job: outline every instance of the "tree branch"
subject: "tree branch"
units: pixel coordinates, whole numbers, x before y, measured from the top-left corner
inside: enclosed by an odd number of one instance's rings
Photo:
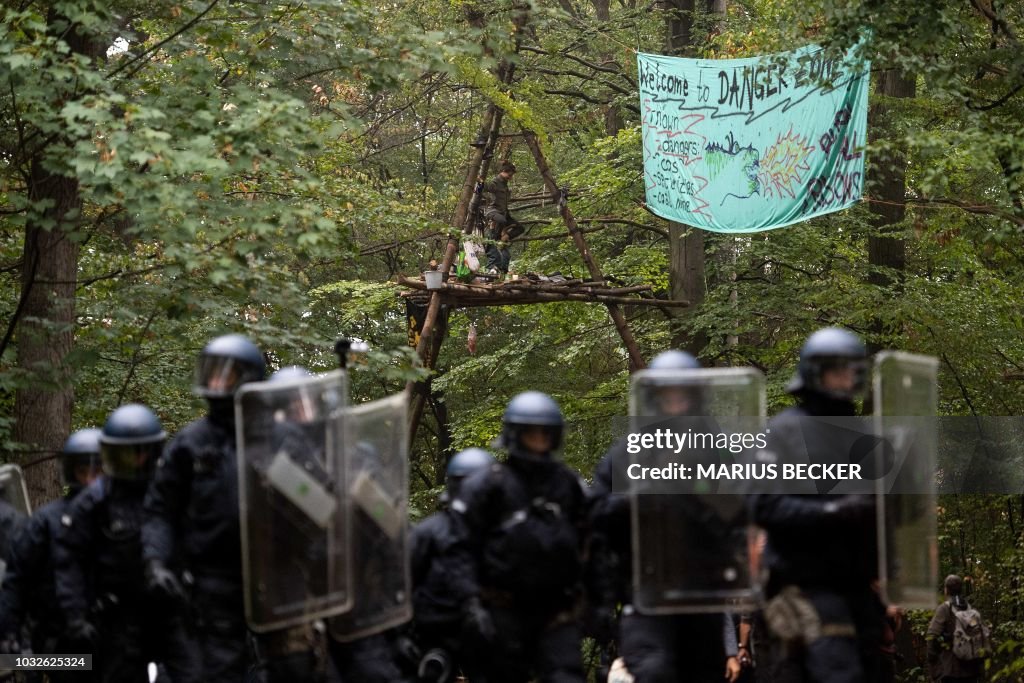
[[[116,76],[130,65],[141,60],[148,57],[168,43],[193,27],[218,4],[219,0],[213,0],[207,7],[176,31],[154,46],[122,64],[107,76],[108,80]],[[131,78],[148,63],[144,61],[127,74],[125,78]]]
[[[523,50],[546,56],[557,57],[562,57],[578,63],[596,71],[616,75],[623,79],[635,90],[638,84],[627,74],[617,67],[609,67],[594,63],[567,52],[552,52],[534,47],[524,47]]]
[[[132,355],[127,373],[117,398],[116,405],[122,404],[131,380],[134,375],[142,349],[142,341],[152,324],[160,309],[158,308],[151,313],[139,335],[139,341]]]
[[[963,201],[945,198],[912,198],[905,200],[904,204],[924,206],[932,205],[947,206],[952,206],[971,213],[994,216],[1009,221],[1020,227],[1024,227],[1024,217],[1019,217],[988,205],[973,205]],[[870,201],[878,201],[871,198],[866,198]]]
[[[591,75],[572,70],[567,70],[561,71],[539,67],[529,67],[528,70],[538,73],[555,76],[570,76],[589,81],[595,81],[621,94],[633,96],[634,92],[612,83],[604,79],[596,79]]]
[[[551,89],[547,89],[542,92],[551,95],[559,95],[583,100],[601,106],[605,106],[611,104],[610,100],[599,100],[579,91],[555,90]]]

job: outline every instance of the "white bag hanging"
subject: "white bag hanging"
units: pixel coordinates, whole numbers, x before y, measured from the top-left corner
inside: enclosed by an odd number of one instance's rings
[[[473,273],[479,272],[480,264],[478,254],[483,251],[479,244],[473,241],[466,239],[463,244],[464,258],[464,265]]]

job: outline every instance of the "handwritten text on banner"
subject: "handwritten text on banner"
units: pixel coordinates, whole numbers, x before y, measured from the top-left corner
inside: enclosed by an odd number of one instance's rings
[[[781,227],[850,206],[860,198],[863,190],[868,86],[868,63],[828,58],[822,49],[814,46],[769,57],[729,60],[698,60],[638,54],[644,167],[647,205],[658,215],[674,221],[717,232],[753,232]]]

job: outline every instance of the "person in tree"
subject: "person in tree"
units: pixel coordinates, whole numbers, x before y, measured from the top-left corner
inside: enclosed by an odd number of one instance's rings
[[[510,161],[503,161],[500,167],[499,173],[484,185],[482,192],[481,214],[489,222],[484,236],[490,241],[485,248],[488,270],[497,273],[504,274],[508,272],[511,257],[508,245],[510,241],[523,233],[524,229],[511,215],[508,208],[511,193],[509,182],[516,173],[516,166]]]

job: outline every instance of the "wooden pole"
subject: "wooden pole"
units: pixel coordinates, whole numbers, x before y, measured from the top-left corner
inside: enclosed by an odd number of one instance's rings
[[[481,137],[486,136],[485,146],[476,148],[468,166],[464,183],[451,225],[463,234],[472,232],[473,208],[479,200],[476,191],[477,182],[485,176],[496,144],[504,112],[493,103],[488,107],[481,129]],[[440,312],[442,302],[439,294],[433,294],[431,298],[421,331],[420,339],[416,350],[425,368],[433,369],[443,339],[433,339],[437,318]],[[421,390],[413,393],[410,406],[408,442],[411,450],[431,384],[429,379],[422,384]],[[458,233],[451,233],[449,237],[440,267],[446,278],[458,251],[459,240]],[[510,84],[515,67],[505,60],[498,67],[498,80],[504,84]]]
[[[469,165],[452,224],[464,234],[472,231],[471,223],[472,215],[470,208],[475,198],[476,181],[485,174],[495,145],[503,114],[502,110],[492,104],[488,108],[481,131],[486,131],[487,138],[484,147],[476,148]],[[436,322],[442,305],[441,297],[436,293],[431,296],[416,350],[424,367],[432,370],[443,341],[442,335],[435,335]],[[422,383],[421,390],[413,393],[409,413],[409,445],[411,449],[422,414],[429,388],[429,379]],[[446,278],[457,253],[459,242],[458,233],[451,233],[440,268]]]
[[[534,288],[511,289],[480,286],[458,283],[447,283],[437,290],[431,290],[431,296],[442,296],[445,303],[455,307],[470,307],[571,301],[611,303],[626,305],[646,305],[673,308],[689,306],[689,302],[684,301],[629,297],[618,294],[619,290],[595,288],[566,288],[562,291],[546,290]],[[422,281],[399,276],[398,283],[423,292],[424,286]]]
[[[587,267],[592,280],[604,281],[602,272],[590,253],[585,240],[577,225],[574,217],[550,169],[545,156],[534,133],[530,131],[524,131],[524,138],[533,155],[538,168],[552,197],[558,201],[559,211],[571,236]],[[627,350],[630,360],[630,372],[645,368],[645,363],[623,313],[617,304],[609,302],[605,304]]]

